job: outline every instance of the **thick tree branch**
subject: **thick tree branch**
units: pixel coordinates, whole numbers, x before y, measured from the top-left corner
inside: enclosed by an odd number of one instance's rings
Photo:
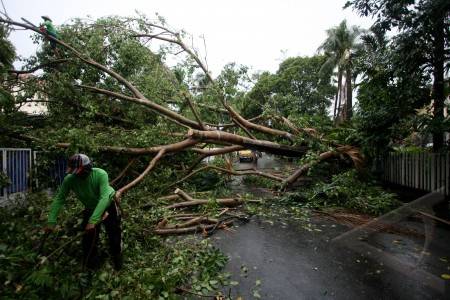
[[[154,232],[155,233],[159,235],[179,234],[194,233],[207,233],[207,231],[216,227],[215,223],[211,225],[205,225],[201,224],[196,226],[183,228],[177,228],[163,229],[165,228],[159,229],[155,229]],[[228,221],[224,222],[220,226],[225,227],[230,225],[233,223],[233,219]]]
[[[157,154],[150,162],[146,169],[136,178],[131,182],[116,191],[116,201],[120,201],[122,195],[130,189],[136,185],[143,180],[146,175],[153,169],[158,161],[162,158],[165,153],[165,149],[161,149]]]
[[[211,127],[214,127],[218,129],[224,129],[234,127],[238,126],[237,125],[237,124],[233,122],[234,123],[218,124],[214,124],[205,122],[205,124]],[[248,121],[252,122],[258,120],[265,118],[266,117],[261,115],[259,116],[248,119]],[[227,114],[230,114],[228,113],[230,112],[226,111]]]
[[[211,201],[207,199],[195,199],[180,189],[176,189],[174,194],[178,195],[185,200],[187,200],[185,202],[175,203],[165,207],[168,209],[182,208],[201,205],[207,204]],[[243,203],[242,199],[236,198],[225,198],[223,199],[217,199],[215,200],[218,204],[226,206],[231,206],[231,207],[239,205]]]
[[[286,138],[291,141],[293,141],[293,139],[292,134],[291,134],[287,132],[267,127],[262,125],[256,124],[245,119],[230,106],[224,103],[224,105],[226,108],[230,113],[233,119],[234,119],[239,123],[248,128],[264,133],[276,136],[280,136]]]
[[[199,142],[190,138],[176,143],[166,145],[158,146],[143,148],[123,147],[115,146],[100,146],[99,149],[100,151],[120,153],[126,154],[137,155],[141,155],[148,154],[157,153],[163,150],[168,153],[178,152],[195,145]],[[61,148],[68,148],[70,145],[70,143],[59,143],[54,146]]]
[[[326,160],[330,158],[340,156],[338,155],[344,154],[348,156],[353,162],[353,163],[357,169],[361,168],[363,163],[363,159],[358,149],[354,147],[350,146],[342,146],[337,148],[337,149],[333,151],[329,151],[321,153],[316,161],[304,165],[283,181],[281,185],[280,190],[284,190],[288,186],[292,184],[301,176],[306,172],[314,165],[322,161]]]
[[[282,182],[280,189],[283,190],[288,186],[292,184],[315,164],[326,159],[336,156],[338,153],[334,151],[328,151],[319,155],[319,158],[313,163],[309,163],[304,165],[298,169],[291,175]]]
[[[107,95],[119,99],[132,102],[146,106],[150,108],[157,113],[172,120],[176,121],[184,125],[189,127],[198,129],[202,129],[197,122],[191,120],[173,111],[151,101],[147,99],[138,98],[132,97],[118,93],[103,89],[91,86],[81,85],[76,85],[76,86],[92,91],[92,92]]]
[[[197,140],[206,141],[219,141],[226,142],[231,144],[244,146],[246,148],[267,152],[274,154],[296,157],[302,156],[307,151],[307,147],[298,146],[298,147],[291,146],[280,144],[265,140],[255,140],[237,135],[225,132],[219,131],[201,131],[190,129],[187,136],[193,138]]]
[[[176,224],[168,224],[163,227],[163,228],[168,229],[182,228],[191,227],[191,226],[201,224],[201,223],[214,224],[218,223],[218,220],[216,219],[203,216],[199,216],[197,217],[193,217],[189,218],[189,220],[185,222]]]
[[[244,149],[244,147],[235,145],[236,146],[231,146],[220,148],[212,149],[192,148],[191,150],[197,153],[208,156],[214,156],[218,155],[225,154],[232,152],[238,151]]]

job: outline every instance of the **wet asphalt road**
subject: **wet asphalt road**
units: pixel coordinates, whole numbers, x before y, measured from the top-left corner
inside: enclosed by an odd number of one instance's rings
[[[409,236],[384,232],[378,232],[370,235],[362,241],[359,239],[338,244],[332,240],[351,229],[319,216],[312,217],[308,222],[293,220],[289,217],[280,215],[279,217],[253,217],[249,223],[241,225],[233,232],[221,231],[212,237],[212,242],[230,257],[226,269],[239,284],[229,289],[223,289],[226,294],[230,293],[234,298],[251,299],[450,299],[450,281],[441,278],[441,274],[450,274],[450,231],[436,227],[430,247],[422,254],[424,240],[422,224],[416,220],[406,220],[400,225],[418,231],[418,235]],[[271,168],[271,157],[266,157],[258,162],[258,167]],[[251,164],[239,164],[236,169],[248,169]],[[241,184],[237,184],[239,191],[246,190]],[[275,167],[281,166],[275,162]],[[416,265],[421,258],[421,263]]]
[[[239,284],[230,290],[235,299],[238,295],[246,299],[255,299],[254,292],[260,295],[261,299],[450,299],[448,282],[438,277],[443,271],[450,274],[448,232],[442,231],[435,247],[426,258],[423,268],[432,276],[443,282],[440,290],[427,286],[426,278],[409,277],[406,268],[402,273],[364,251],[360,253],[358,249],[352,250],[351,247],[337,245],[330,240],[349,229],[344,226],[335,224],[326,220],[315,219],[315,228],[311,231],[304,229],[302,225],[282,220],[269,220],[255,218],[250,222],[241,226],[234,232],[221,232],[213,238],[214,242],[230,259],[226,269]],[[385,254],[391,254],[408,264],[411,257],[417,259],[422,248],[419,241],[412,241],[405,237],[386,233],[379,233],[370,238],[370,243],[378,243],[377,248]],[[445,258],[447,262],[441,261],[437,258]]]

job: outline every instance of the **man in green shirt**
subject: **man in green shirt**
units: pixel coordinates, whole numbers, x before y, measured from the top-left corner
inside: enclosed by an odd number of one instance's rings
[[[51,19],[47,16],[43,16],[41,17],[44,21],[45,22],[40,25],[40,31],[47,34],[52,37],[56,39],[59,39],[59,35],[56,29],[53,24]],[[52,49],[55,50],[56,50],[56,43],[54,40],[50,39],[50,44]]]
[[[90,268],[95,268],[98,264],[97,245],[101,228],[99,224],[104,223],[108,237],[110,252],[116,270],[120,269],[122,264],[121,247],[121,242],[120,213],[115,201],[115,190],[109,185],[108,174],[103,169],[97,168],[93,168],[89,157],[83,154],[76,154],[69,158],[67,174],[53,200],[48,218],[49,225],[46,229],[48,232],[53,230],[60,210],[63,206],[69,192],[73,191],[78,199],[82,202],[85,207],[83,214],[83,221],[82,225],[85,231],[82,242],[83,248],[84,259],[83,263]]]

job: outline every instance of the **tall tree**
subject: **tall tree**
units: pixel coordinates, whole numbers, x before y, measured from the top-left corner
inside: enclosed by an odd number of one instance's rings
[[[372,30],[362,35],[363,49],[354,57],[355,72],[362,75],[358,91],[358,109],[353,119],[362,142],[361,145],[367,157],[375,157],[389,149],[389,145],[396,140],[402,140],[411,133],[411,123],[416,114],[416,110],[430,102],[429,85],[427,79],[418,71],[408,71],[402,68],[404,56],[397,52],[395,43],[379,31]]]
[[[12,64],[15,58],[15,50],[11,42],[7,39],[8,33],[6,26],[0,25],[0,83],[1,81],[0,90],[0,111],[5,109],[9,109],[13,102],[12,97],[9,90],[4,83],[6,79],[7,75],[7,71],[12,67]]]
[[[253,88],[248,94],[248,101],[250,105],[265,105],[269,107],[276,113],[282,114],[283,116],[296,115],[317,115],[326,116],[328,108],[332,100],[335,89],[330,82],[331,70],[327,72],[320,72],[322,66],[326,60],[325,56],[318,55],[310,57],[295,57],[289,58],[281,63],[276,74],[263,73]]]
[[[445,92],[444,79],[445,67],[448,71],[450,52],[449,46],[450,40],[450,2],[446,0],[421,0],[417,1],[409,0],[389,0],[385,1],[375,0],[353,0],[347,2],[346,7],[352,7],[364,16],[371,16],[377,18],[374,26],[377,30],[385,32],[395,28],[400,33],[395,37],[396,51],[403,56],[403,62],[401,66],[406,72],[414,72],[418,70],[433,80],[431,93],[434,104],[432,128],[433,142],[433,151],[439,151],[444,145],[444,110]]]
[[[359,27],[355,26],[348,27],[345,19],[339,25],[327,30],[327,38],[319,48],[319,51],[323,51],[327,59],[323,66],[323,70],[327,70],[337,68],[338,89],[335,98],[334,118],[336,119],[349,120],[352,116],[352,79],[354,76],[352,72],[352,59],[353,55],[360,45],[358,38],[362,30]],[[343,86],[342,82],[343,78],[345,78],[345,82]]]

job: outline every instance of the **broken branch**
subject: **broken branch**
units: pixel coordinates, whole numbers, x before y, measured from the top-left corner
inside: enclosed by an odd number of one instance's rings
[[[116,197],[117,201],[120,201],[122,194],[124,193],[136,185],[143,180],[144,177],[154,168],[156,164],[161,158],[165,153],[165,149],[161,149],[157,154],[150,162],[146,169],[136,178],[134,180],[118,190],[116,193]]]

